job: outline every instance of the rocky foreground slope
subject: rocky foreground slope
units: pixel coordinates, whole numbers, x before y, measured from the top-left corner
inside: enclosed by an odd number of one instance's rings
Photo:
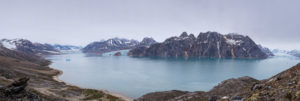
[[[50,61],[44,59],[37,56],[22,53],[11,50],[0,46],[0,101],[67,101],[90,100],[113,101],[124,101],[120,98],[112,95],[105,91],[89,89],[83,89],[75,86],[67,85],[66,83],[55,80],[54,77],[61,73],[60,71],[49,68]]]
[[[150,93],[143,96],[135,100],[138,101],[300,101],[300,63],[295,66],[272,77],[268,79],[264,80],[257,80],[253,78],[249,77],[243,77],[235,79],[229,79],[222,82],[209,91],[207,92],[200,91],[194,92],[177,91],[177,90],[172,91],[158,92]]]
[[[128,49],[132,49],[138,47],[147,47],[157,42],[154,39],[145,37],[141,42],[140,42],[136,40],[131,40],[119,38],[114,38],[97,42],[94,42],[89,44],[81,50],[85,53],[89,53],[102,54],[108,52],[121,50]]]
[[[236,34],[231,34],[223,35],[216,32],[211,32],[201,33],[196,37],[192,34],[188,35],[185,31],[178,37],[172,37],[167,39],[163,42],[154,44],[149,47],[139,47],[131,50],[128,54],[130,56],[136,56],[140,57],[147,56],[170,57],[206,57],[227,58],[266,58],[268,57],[256,44],[250,37]]]

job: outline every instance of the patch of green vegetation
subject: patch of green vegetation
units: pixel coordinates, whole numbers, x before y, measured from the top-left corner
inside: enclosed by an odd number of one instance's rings
[[[86,100],[93,100],[98,99],[99,100],[106,94],[101,91],[91,89],[87,89],[82,93],[87,97],[83,99]]]
[[[249,101],[258,101],[259,93],[256,93],[252,94],[252,95],[249,99]]]
[[[109,101],[116,101],[120,98],[110,95],[107,95],[107,99],[109,99]]]

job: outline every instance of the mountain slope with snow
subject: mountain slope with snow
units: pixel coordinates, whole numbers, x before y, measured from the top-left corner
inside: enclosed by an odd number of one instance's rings
[[[0,45],[7,48],[11,50],[13,50],[29,54],[44,55],[58,54],[61,53],[49,44],[33,43],[31,41],[24,39],[13,39],[11,40],[7,39],[4,39],[0,40]]]
[[[269,56],[274,56],[273,52],[271,52],[269,48],[265,47],[261,46],[263,45],[258,45],[259,48],[265,53]]]
[[[67,45],[54,44],[53,47],[57,50],[58,50],[63,53],[76,52],[80,51],[82,48],[81,46]]]
[[[136,40],[131,40],[120,38],[113,38],[111,39],[105,40],[91,43],[89,44],[81,50],[85,53],[91,53],[102,54],[108,52],[120,50],[129,49],[136,48],[134,47],[148,46],[153,44],[157,42],[151,38],[144,38],[142,42],[140,42]]]

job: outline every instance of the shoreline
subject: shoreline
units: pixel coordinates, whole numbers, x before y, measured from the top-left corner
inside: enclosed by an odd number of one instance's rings
[[[52,75],[52,79],[58,82],[62,82],[66,84],[66,85],[73,86],[77,87],[81,89],[88,89],[86,88],[80,87],[76,85],[69,83],[62,81],[64,80],[59,79],[59,75],[60,77],[63,73],[63,71],[49,67],[52,69],[58,72],[59,73],[53,76]],[[118,97],[126,101],[133,101],[133,99],[129,97],[119,93],[113,92],[111,92],[107,90],[100,89],[96,89],[94,90],[99,90],[104,92],[105,93]],[[95,89],[93,88],[92,88],[90,89]]]

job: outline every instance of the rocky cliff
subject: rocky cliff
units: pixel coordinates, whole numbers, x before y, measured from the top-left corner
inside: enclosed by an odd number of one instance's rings
[[[130,49],[138,47],[147,47],[157,42],[151,38],[147,38],[147,37],[140,42],[136,40],[131,40],[119,38],[114,38],[97,42],[92,42],[94,43],[89,44],[81,50],[85,53],[91,53],[102,54],[108,52],[122,50],[126,49]]]
[[[250,37],[236,34],[231,34],[223,35],[216,32],[212,32],[200,33],[197,38],[192,34],[188,35],[185,31],[178,37],[172,37],[167,39],[163,42],[154,44],[149,47],[139,47],[131,50],[128,54],[130,56],[147,56],[170,57],[206,57],[227,58],[266,58],[267,56],[256,44]]]
[[[156,92],[147,94],[135,100],[136,101],[300,101],[300,62],[299,64],[270,78],[265,80],[257,80],[253,78],[249,77],[243,77],[235,79],[229,79],[222,82],[209,91],[207,92],[199,91],[195,92],[173,91]]]

